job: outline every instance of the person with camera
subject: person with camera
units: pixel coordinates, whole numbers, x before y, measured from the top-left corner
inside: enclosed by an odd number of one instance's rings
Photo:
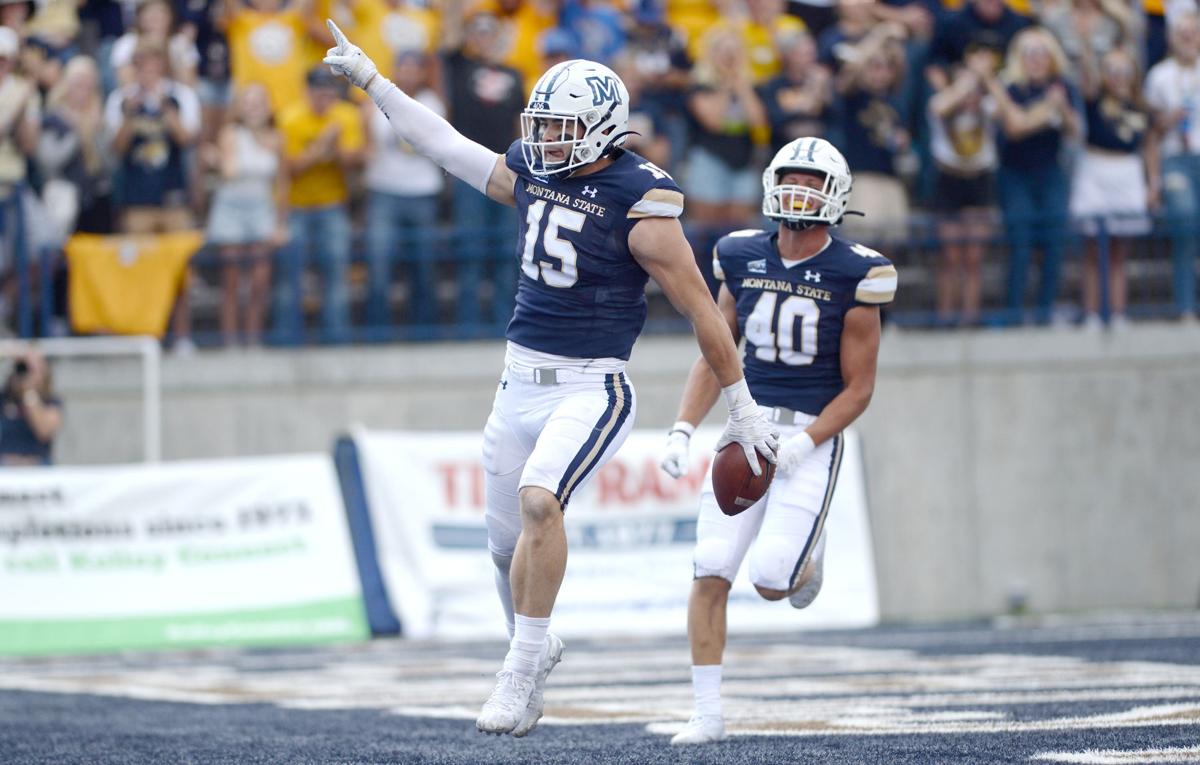
[[[51,372],[43,356],[34,349],[17,358],[5,383],[0,404],[0,466],[27,466],[50,465],[53,440],[62,425],[62,405],[60,399],[53,393]]]

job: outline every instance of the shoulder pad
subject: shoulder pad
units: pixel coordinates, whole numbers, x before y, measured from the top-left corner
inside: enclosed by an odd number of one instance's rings
[[[664,188],[650,188],[628,209],[627,218],[662,217],[677,218],[683,213],[684,205],[684,196],[682,192],[677,190]]]
[[[719,281],[724,282],[725,278],[724,270],[720,262],[718,250],[719,240],[718,243],[713,245],[712,256],[712,270],[715,278]]]
[[[855,298],[858,302],[875,305],[890,303],[894,298],[898,282],[898,275],[894,265],[889,264],[872,266],[858,283],[855,294]]]

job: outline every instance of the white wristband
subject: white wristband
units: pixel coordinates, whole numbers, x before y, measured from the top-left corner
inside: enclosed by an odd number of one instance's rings
[[[748,405],[752,405],[754,401],[744,377],[737,382],[722,389],[728,407],[731,412]]]
[[[670,430],[669,433],[680,432],[684,433],[689,438],[695,433],[695,426],[689,422],[680,420],[675,423]]]
[[[443,118],[407,95],[382,75],[376,75],[366,88],[368,94],[388,119],[396,133],[419,152],[434,161],[448,172],[486,194],[488,184],[500,156],[489,149],[465,137]]]

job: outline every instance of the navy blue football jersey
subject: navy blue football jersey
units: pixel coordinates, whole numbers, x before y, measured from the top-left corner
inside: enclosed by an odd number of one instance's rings
[[[859,305],[881,305],[892,301],[897,283],[896,270],[887,258],[867,247],[831,236],[830,244],[819,253],[788,268],[778,254],[777,233],[749,230],[731,233],[719,240],[714,250],[714,271],[735,298],[738,326],[746,340],[744,365],[746,381],[757,404],[778,406],[816,415],[844,388],[840,355],[841,336],[846,312]]]
[[[635,223],[643,217],[678,217],[683,211],[683,193],[670,176],[634,152],[621,152],[612,164],[600,171],[583,177],[545,178],[532,175],[525,163],[519,139],[510,146],[504,161],[516,173],[515,200],[523,226],[516,253],[522,264],[514,312],[505,336],[514,343],[542,352],[575,358],[629,358],[635,340],[642,330],[646,316],[645,286],[649,276],[628,251],[628,234]]]

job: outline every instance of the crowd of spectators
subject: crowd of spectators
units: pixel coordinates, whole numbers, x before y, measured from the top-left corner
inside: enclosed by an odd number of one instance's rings
[[[500,153],[519,135],[518,116],[531,83],[548,65],[582,56],[612,65],[630,87],[633,148],[678,177],[689,198],[685,222],[699,254],[724,230],[760,225],[761,170],[773,149],[800,135],[825,135],[844,151],[855,178],[846,234],[900,258],[917,219],[928,220],[939,241],[935,280],[937,321],[950,326],[981,321],[984,261],[999,257],[1008,276],[1001,300],[1010,320],[1049,322],[1064,297],[1060,276],[1069,237],[1084,240],[1078,315],[1084,326],[1097,326],[1105,304],[1119,327],[1128,302],[1125,263],[1156,219],[1169,235],[1175,316],[1195,321],[1200,169],[1200,16],[1193,0],[616,0],[0,0],[0,273],[0,314],[12,311],[13,215],[24,215],[31,242],[54,246],[73,233],[153,233],[202,228],[218,262],[218,332],[225,343],[259,343],[273,311],[308,310],[297,290],[272,290],[283,249],[300,269],[314,264],[321,328],[329,341],[351,338],[353,262],[363,262],[363,321],[370,326],[443,321],[440,261],[454,263],[451,320],[468,325],[502,321],[511,310],[516,216],[436,168],[397,138],[374,105],[333,78],[318,62],[331,41],[323,19],[333,17],[400,87],[473,139]],[[174,335],[186,345],[191,312],[185,287],[173,319]],[[1029,274],[1040,257],[1035,290]]]

